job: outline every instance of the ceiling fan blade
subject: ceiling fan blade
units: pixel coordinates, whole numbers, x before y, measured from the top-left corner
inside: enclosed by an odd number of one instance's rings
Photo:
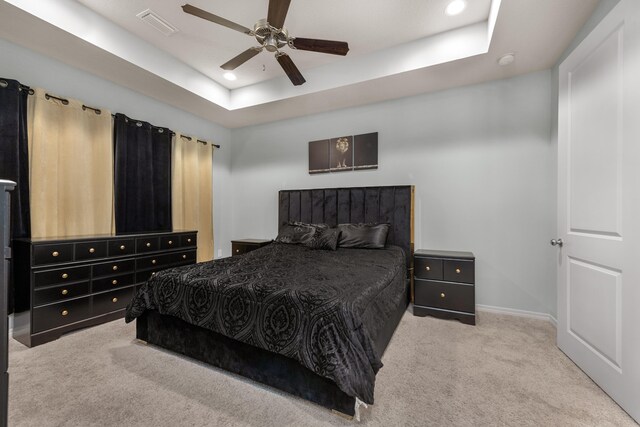
[[[276,28],[280,29],[283,27],[290,3],[291,0],[270,0],[269,3],[268,15],[267,20],[270,25]]]
[[[184,12],[195,16],[215,23],[240,32],[251,35],[252,31],[250,29],[218,16],[189,4],[184,4],[182,8]]]
[[[291,81],[295,86],[301,85],[306,82],[306,81],[290,57],[286,54],[282,52],[278,54],[277,53],[276,58],[279,63]]]
[[[348,42],[303,38],[296,38],[298,37],[292,39],[292,44],[295,49],[311,51],[330,54],[345,56],[349,50]]]
[[[233,70],[243,64],[247,61],[255,56],[262,51],[262,47],[252,47],[243,52],[227,62],[220,67],[224,70]]]

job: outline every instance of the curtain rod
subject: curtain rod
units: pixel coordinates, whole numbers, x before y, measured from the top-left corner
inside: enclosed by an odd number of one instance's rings
[[[45,99],[54,99],[60,101],[64,105],[68,105],[70,100],[58,97],[45,93]],[[102,113],[101,109],[95,108],[82,104],[82,110],[90,110],[99,115]],[[31,88],[27,86],[20,84],[20,89],[24,90],[28,90],[28,95],[34,95],[35,91]],[[7,81],[0,79],[0,86],[5,87],[9,86]],[[207,145],[209,142],[198,139],[195,140],[198,142]],[[218,144],[212,144],[211,145],[219,150],[222,147]],[[192,137],[186,136],[181,136],[190,141],[192,140]],[[176,136],[175,132],[170,131],[170,136]],[[115,115],[111,116],[115,118]],[[159,128],[154,126],[152,127]]]

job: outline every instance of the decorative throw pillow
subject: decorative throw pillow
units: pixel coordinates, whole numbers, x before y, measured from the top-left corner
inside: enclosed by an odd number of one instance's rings
[[[340,232],[337,228],[317,228],[316,232],[312,238],[302,243],[303,245],[312,249],[331,250],[336,251]]]
[[[338,246],[346,248],[359,248],[380,249],[385,247],[387,237],[389,229],[389,224],[341,224],[337,226],[340,234]]]
[[[278,235],[275,240],[276,242],[292,244],[300,244],[306,241],[313,239],[317,230],[329,228],[326,224],[310,224],[299,222],[289,222],[281,227]]]

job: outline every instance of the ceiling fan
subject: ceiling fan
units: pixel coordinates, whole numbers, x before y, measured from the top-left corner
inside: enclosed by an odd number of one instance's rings
[[[265,49],[269,52],[275,52],[275,57],[293,84],[297,86],[302,84],[306,81],[290,57],[279,49],[288,45],[290,48],[344,56],[349,50],[347,42],[291,37],[283,25],[291,0],[269,0],[268,18],[258,20],[254,26],[253,30],[218,16],[189,4],[182,6],[184,12],[243,33],[255,38],[260,46],[250,48],[220,66],[224,70],[234,70]]]

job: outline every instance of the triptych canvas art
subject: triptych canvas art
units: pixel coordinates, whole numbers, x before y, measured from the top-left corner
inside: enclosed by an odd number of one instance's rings
[[[348,171],[366,169],[378,169],[378,133],[373,133],[350,136],[344,136],[336,138],[314,141],[309,142],[309,173],[312,174]]]

